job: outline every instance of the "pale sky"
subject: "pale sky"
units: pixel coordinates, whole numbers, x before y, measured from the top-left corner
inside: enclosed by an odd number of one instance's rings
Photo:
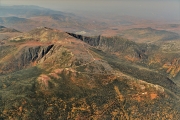
[[[2,5],[35,5],[61,11],[68,12],[76,13],[83,14],[81,13],[88,14],[88,13],[95,14],[102,14],[106,15],[110,14],[117,15],[127,15],[151,19],[159,19],[176,20],[180,20],[180,0],[0,0]]]

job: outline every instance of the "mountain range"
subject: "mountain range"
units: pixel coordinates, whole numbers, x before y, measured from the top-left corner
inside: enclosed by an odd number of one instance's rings
[[[0,46],[0,105],[0,119],[24,119],[28,120],[35,119],[60,119],[103,119],[107,120],[112,119],[166,119],[177,120],[180,116],[180,108],[179,104],[180,90],[179,74],[180,67],[179,60],[180,56],[179,52],[173,52],[168,49],[165,52],[160,45],[133,42],[119,36],[110,37],[102,36],[85,36],[46,27],[39,27],[30,31],[1,41],[5,43]]]
[[[105,27],[105,24],[102,23],[95,20],[88,19],[84,17],[78,16],[71,13],[67,13],[59,11],[57,11],[49,9],[36,6],[23,6],[19,5],[21,6],[2,6],[0,9],[0,25],[2,25],[8,27],[14,28],[20,31],[24,31],[26,32],[36,28],[37,27],[45,26],[48,27],[58,29],[60,28],[66,31],[73,32],[78,32],[83,30],[88,31],[94,31],[91,29],[101,29]]]
[[[115,16],[107,19],[99,16],[79,16],[74,14],[57,11],[35,6],[2,6],[0,9],[0,120],[112,120],[178,120],[180,117],[180,40],[180,26],[175,23],[169,23],[146,20],[130,16]]]

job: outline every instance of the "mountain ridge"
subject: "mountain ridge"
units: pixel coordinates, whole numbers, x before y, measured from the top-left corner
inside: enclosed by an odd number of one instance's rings
[[[6,43],[0,46],[0,72],[5,72],[0,74],[0,103],[2,107],[0,107],[0,119],[25,119],[29,120],[34,118],[41,119],[106,119],[104,120],[121,118],[124,119],[150,119],[148,118],[169,119],[175,120],[180,117],[179,96],[180,88],[173,80],[169,79],[165,73],[160,73],[142,65],[142,63],[147,64],[151,50],[150,46],[129,41],[127,39],[119,37],[108,37],[100,36],[92,37],[82,36],[45,27],[40,27],[22,35],[8,39]],[[133,56],[137,59],[133,61],[127,61],[126,55]],[[142,54],[137,52],[141,50]],[[149,56],[145,58],[143,55]]]

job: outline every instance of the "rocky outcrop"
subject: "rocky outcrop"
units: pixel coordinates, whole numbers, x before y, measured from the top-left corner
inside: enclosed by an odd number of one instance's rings
[[[79,35],[72,33],[67,33],[70,35],[74,37],[87,43],[92,46],[102,50],[105,52],[118,53],[122,53],[126,55],[130,55],[128,56],[132,58],[142,59],[146,59],[149,57],[146,54],[147,49],[148,45],[147,47],[145,44],[141,46],[138,44],[132,41],[130,41],[126,39],[119,37],[108,37],[98,36],[90,37]]]
[[[28,65],[33,62],[37,62],[41,59],[51,50],[54,45],[52,44],[53,45],[41,46],[27,47],[23,48],[22,52],[18,55],[18,62],[23,65],[19,65],[21,66],[25,66]]]
[[[168,62],[163,65],[163,68],[167,70],[165,71],[170,74],[171,77],[176,77],[180,71],[180,59],[175,59],[171,62]]]
[[[6,65],[5,63],[1,68],[4,73],[8,72],[22,69],[37,63],[52,49],[54,45],[52,43],[51,45],[37,46],[26,46],[21,49],[20,49],[18,53],[11,57],[11,60],[8,60]]]
[[[99,46],[100,42],[101,36],[90,37],[79,35],[72,33],[67,33],[70,35],[85,42],[92,46]]]

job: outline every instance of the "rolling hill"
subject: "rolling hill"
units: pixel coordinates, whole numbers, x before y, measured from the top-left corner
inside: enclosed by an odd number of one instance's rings
[[[178,40],[180,39],[180,35],[174,32],[167,31],[163,30],[159,30],[153,29],[149,27],[147,28],[135,28],[123,31],[121,34],[123,36],[130,39],[131,40],[138,42],[144,42],[144,43],[148,42],[152,43],[150,42],[163,41],[174,40]]]
[[[3,26],[0,26],[0,33],[11,32],[21,32],[15,29],[7,28]]]
[[[0,44],[4,44],[6,41],[8,39],[12,37],[17,36],[21,34],[21,32],[17,30],[12,28],[8,28],[3,26],[0,26]]]

